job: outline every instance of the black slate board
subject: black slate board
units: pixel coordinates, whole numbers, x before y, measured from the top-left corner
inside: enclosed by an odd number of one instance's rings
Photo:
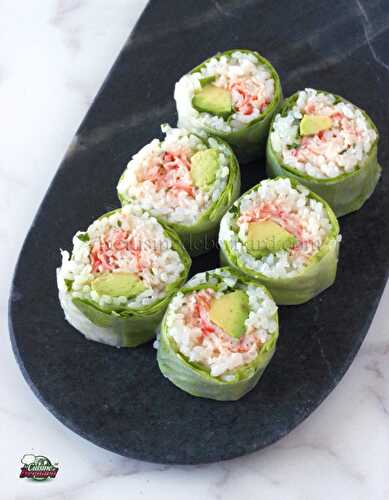
[[[384,2],[375,2],[370,8],[366,0],[354,3],[347,0],[314,1],[187,0],[153,0],[147,7],[83,123],[47,193],[25,242],[16,270],[10,302],[10,328],[14,352],[26,379],[39,399],[60,421],[80,435],[105,448],[126,456],[163,463],[202,463],[231,458],[257,450],[279,439],[309,415],[339,382],[358,350],[368,330],[386,281],[389,259],[388,245],[389,179],[385,168],[388,162],[389,41],[385,31],[389,23]],[[130,155],[159,133],[159,122],[174,122],[173,83],[185,72],[216,51],[235,47],[256,49],[269,59],[279,71],[286,95],[306,86],[322,88],[344,96],[369,111],[381,132],[380,159],[385,171],[375,194],[362,210],[341,220],[343,239],[338,277],[335,286],[305,306],[280,308],[281,335],[277,352],[258,387],[238,402],[217,402],[193,398],[177,389],[160,375],[151,343],[134,350],[119,350],[87,341],[65,322],[57,300],[55,269],[60,262],[58,248],[70,248],[72,236],[77,229],[85,228],[98,214],[118,206],[114,186]],[[250,186],[263,177],[263,161],[243,167],[243,188]],[[218,266],[217,254],[210,254],[194,262],[193,272]]]

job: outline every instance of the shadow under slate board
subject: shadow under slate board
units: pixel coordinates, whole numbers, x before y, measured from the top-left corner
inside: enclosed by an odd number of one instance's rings
[[[389,259],[389,236],[387,220],[389,209],[388,143],[389,129],[389,41],[384,29],[389,25],[389,13],[383,2],[355,4],[346,0],[322,2],[304,0],[291,4],[289,0],[271,1],[151,0],[110,73],[72,143],[44,199],[22,249],[14,279],[10,302],[10,328],[14,351],[24,376],[39,399],[63,424],[95,444],[126,456],[155,462],[189,464],[217,461],[250,453],[278,440],[308,416],[339,382],[355,356],[367,332],[386,282]],[[118,178],[131,155],[160,133],[159,123],[176,121],[173,97],[174,82],[183,74],[214,53],[232,48],[256,49],[272,62],[280,74],[285,96],[306,86],[325,89],[344,96],[367,110],[379,128],[382,138],[379,153],[383,176],[374,195],[359,212],[340,219],[343,241],[336,284],[306,305],[280,308],[281,331],[277,352],[258,386],[238,402],[218,402],[191,397],[177,388],[160,375],[151,343],[135,349],[115,349],[86,340],[66,323],[57,299],[55,271],[60,261],[59,248],[69,248],[73,234],[80,228],[85,228],[100,214],[118,206],[115,189]],[[243,191],[264,177],[264,159],[242,167]],[[218,266],[218,255],[214,252],[194,260],[192,274]]]

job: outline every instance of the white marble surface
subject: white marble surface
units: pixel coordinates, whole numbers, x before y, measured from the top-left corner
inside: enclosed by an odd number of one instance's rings
[[[389,305],[389,293],[387,289],[362,349],[340,385],[311,417],[281,441],[265,450],[246,457],[214,465],[191,467],[162,466],[125,459],[100,449],[80,438],[57,422],[35,398],[22,377],[11,350],[7,325],[7,298],[12,273],[21,244],[44,193],[73,135],[134,23],[147,0],[0,0],[0,214],[1,262],[0,305],[3,339],[0,345],[0,485],[0,498],[10,500],[51,499],[55,500],[144,499],[231,499],[346,500],[389,499],[389,342],[385,310]],[[26,453],[42,453],[60,464],[59,477],[49,482],[37,483],[18,478],[21,457]]]

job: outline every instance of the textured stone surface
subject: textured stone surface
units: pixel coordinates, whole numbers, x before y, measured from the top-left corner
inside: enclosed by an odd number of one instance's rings
[[[389,151],[385,139],[389,133],[388,98],[389,68],[383,56],[389,48],[383,3],[362,4],[345,1],[321,3],[305,0],[297,3],[261,1],[154,1],[150,3],[77,134],[47,194],[25,243],[17,269],[10,304],[10,321],[13,347],[27,381],[47,408],[68,427],[95,443],[124,455],[152,461],[171,463],[199,463],[229,458],[256,450],[280,438],[310,414],[339,381],[354,357],[367,331],[386,280],[389,259],[387,214],[389,209],[387,165]],[[343,239],[338,278],[335,286],[305,306],[280,308],[281,334],[277,353],[257,388],[239,402],[225,403],[196,399],[178,390],[160,375],[151,344],[132,350],[118,350],[88,342],[65,323],[56,296],[55,269],[59,263],[58,248],[69,248],[74,231],[88,225],[97,215],[118,205],[115,193],[117,179],[132,153],[159,133],[159,122],[174,121],[173,84],[180,75],[214,52],[233,47],[245,47],[258,50],[274,64],[281,77],[285,96],[304,86],[322,88],[340,94],[366,109],[379,128],[382,138],[379,154],[385,172],[376,192],[362,210],[341,220]],[[244,190],[263,177],[263,161],[242,168]],[[194,262],[193,272],[214,267],[218,264],[217,256],[210,254]]]

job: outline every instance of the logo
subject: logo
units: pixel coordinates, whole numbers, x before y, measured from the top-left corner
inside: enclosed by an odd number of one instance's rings
[[[31,454],[25,454],[21,460],[23,466],[20,473],[20,478],[29,478],[38,481],[44,481],[50,478],[55,478],[57,474],[58,470],[58,463],[52,464],[48,458],[44,456],[38,456]]]

